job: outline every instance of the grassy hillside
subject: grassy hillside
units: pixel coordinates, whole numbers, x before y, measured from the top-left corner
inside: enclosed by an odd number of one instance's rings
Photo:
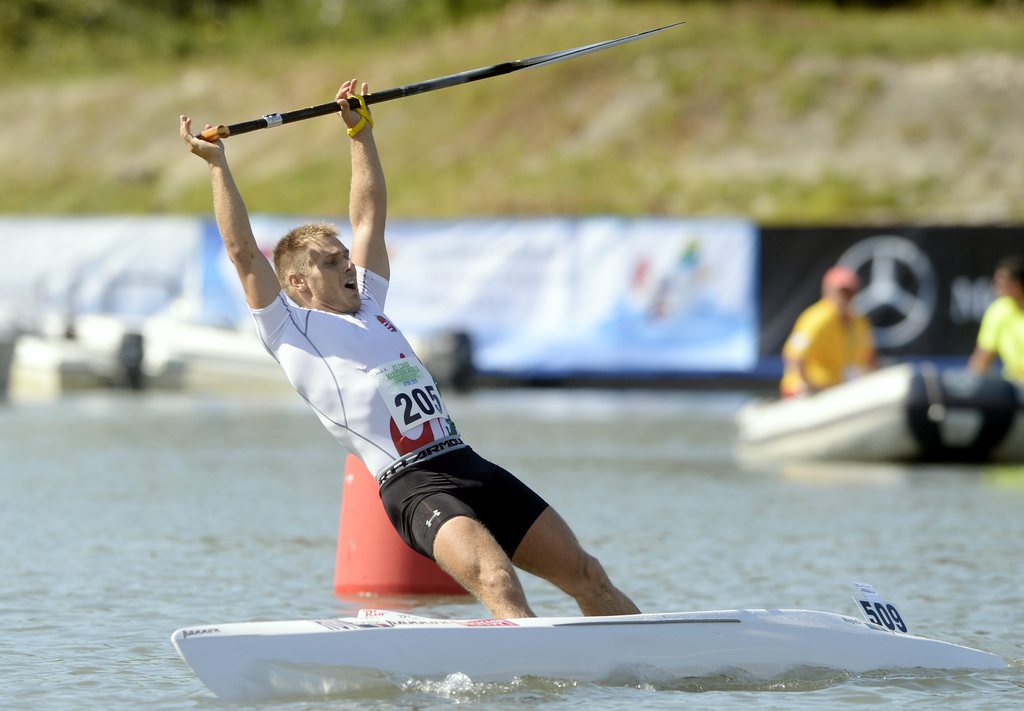
[[[270,14],[245,16],[196,34],[189,48],[157,44],[126,55],[110,51],[110,33],[33,36],[34,47],[4,69],[0,103],[7,109],[0,141],[0,211],[38,213],[207,213],[211,207],[205,170],[176,136],[178,113],[190,113],[198,123],[227,123],[328,101],[342,79],[353,75],[369,81],[372,90],[610,38],[679,20],[688,24],[654,38],[556,65],[378,105],[376,130],[389,180],[391,215],[403,217],[600,213],[749,216],[766,223],[845,221],[992,222],[1024,219],[1024,46],[1024,4],[1009,2],[990,10],[946,4],[915,10],[879,12],[763,2],[524,2],[446,23],[427,23],[423,31],[347,26],[344,16],[330,18],[329,40],[288,36]],[[341,214],[346,206],[348,153],[338,119],[326,117],[227,140],[236,175],[252,211]]]

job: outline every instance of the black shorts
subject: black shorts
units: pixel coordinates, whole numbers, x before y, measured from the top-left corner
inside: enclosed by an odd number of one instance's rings
[[[434,539],[442,524],[454,517],[466,516],[483,523],[511,559],[528,530],[548,505],[539,495],[506,470],[482,458],[468,446],[433,458],[410,467],[384,481],[379,492],[388,517],[403,540],[414,550],[433,560]]]

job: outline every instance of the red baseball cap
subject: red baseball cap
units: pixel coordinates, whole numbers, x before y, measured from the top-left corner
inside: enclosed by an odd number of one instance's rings
[[[841,266],[834,266],[827,270],[824,275],[822,281],[822,288],[849,289],[857,292],[861,287],[861,281],[856,272],[848,268]]]

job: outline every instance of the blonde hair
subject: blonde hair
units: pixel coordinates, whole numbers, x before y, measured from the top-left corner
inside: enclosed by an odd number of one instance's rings
[[[291,295],[288,279],[289,274],[296,273],[307,277],[312,266],[309,256],[310,248],[338,236],[338,228],[328,223],[312,223],[299,226],[289,231],[276,245],[273,252],[274,267],[281,287]]]

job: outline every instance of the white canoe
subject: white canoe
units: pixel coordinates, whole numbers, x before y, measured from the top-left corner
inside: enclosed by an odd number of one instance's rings
[[[888,367],[810,396],[774,401],[757,401],[743,408],[736,416],[736,454],[740,460],[753,462],[811,460],[896,462],[905,461],[1024,461],[1024,392],[997,375],[981,377],[961,370],[938,371],[933,365],[926,363],[917,365],[905,364]]]
[[[237,623],[178,629],[171,640],[183,659],[219,698],[252,698],[326,696],[353,693],[384,684],[400,684],[411,678],[441,678],[460,672],[476,682],[493,682],[528,676],[594,681],[624,677],[654,682],[722,674],[769,680],[799,669],[826,669],[854,673],[892,669],[976,670],[1005,668],[1005,661],[996,655],[954,644],[888,630],[848,616],[825,612],[790,609],[744,609],[602,617],[564,617],[503,620],[440,620],[379,611],[363,611],[359,617],[314,620]]]

